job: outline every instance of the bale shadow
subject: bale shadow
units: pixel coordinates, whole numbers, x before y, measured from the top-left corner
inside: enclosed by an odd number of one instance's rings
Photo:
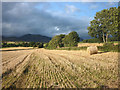
[[[97,54],[107,53],[109,51],[105,51],[103,52],[97,52]]]

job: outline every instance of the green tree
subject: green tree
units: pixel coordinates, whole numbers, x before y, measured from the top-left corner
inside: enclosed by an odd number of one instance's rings
[[[90,26],[88,28],[89,32],[88,30],[88,34],[92,36],[92,37],[99,38],[97,39],[104,41],[102,42],[107,42],[109,37],[112,36],[114,37],[117,36],[118,30],[118,8],[114,7],[113,7],[109,9],[105,9],[99,12],[97,12],[95,17],[93,18],[95,19],[90,22]]]
[[[50,42],[49,41],[48,47],[51,48],[63,47],[63,45],[64,45],[62,41],[64,41],[62,39],[66,36],[63,34],[58,35],[54,36]]]
[[[70,47],[77,46],[78,43],[80,38],[79,39],[79,34],[78,36],[77,32],[73,31],[71,32],[67,35],[65,37],[63,40],[64,46],[66,47]]]
[[[43,46],[45,48],[47,48],[49,44],[50,43],[44,43]]]
[[[120,27],[119,28],[120,22],[120,17],[119,19],[120,15],[120,5],[117,9],[116,7],[112,8],[114,7],[110,8],[110,12],[113,12],[109,15],[111,15],[111,19],[112,23],[110,26],[111,34],[115,40],[118,40],[120,35],[120,31],[119,33]]]
[[[32,47],[33,47],[34,44],[35,46],[35,42],[29,42],[29,46]]]
[[[36,46],[39,48],[43,48],[43,43],[40,43]]]
[[[7,43],[5,42],[3,42],[2,45],[2,47],[7,47]]]

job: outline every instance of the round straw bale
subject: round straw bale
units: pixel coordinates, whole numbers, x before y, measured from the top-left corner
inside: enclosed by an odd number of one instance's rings
[[[91,55],[93,54],[97,54],[98,50],[97,46],[91,46],[87,48],[87,52]]]

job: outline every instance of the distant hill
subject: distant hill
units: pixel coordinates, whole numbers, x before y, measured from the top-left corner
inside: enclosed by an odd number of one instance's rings
[[[49,42],[51,39],[51,37],[44,36],[37,34],[28,34],[18,37],[8,37],[2,36],[2,41],[20,41],[33,42]]]

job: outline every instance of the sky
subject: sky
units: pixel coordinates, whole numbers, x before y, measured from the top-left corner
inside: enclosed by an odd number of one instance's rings
[[[2,35],[7,36],[19,36],[17,37],[27,34],[38,34],[46,36],[52,37],[56,35],[63,34],[67,34],[71,32],[72,31],[76,31],[79,35],[81,37],[84,39],[88,39],[91,38],[88,34],[88,32],[87,27],[88,27],[91,20],[93,20],[96,13],[104,9],[108,9],[111,7],[118,7],[118,3],[116,2],[3,2],[2,5]]]

